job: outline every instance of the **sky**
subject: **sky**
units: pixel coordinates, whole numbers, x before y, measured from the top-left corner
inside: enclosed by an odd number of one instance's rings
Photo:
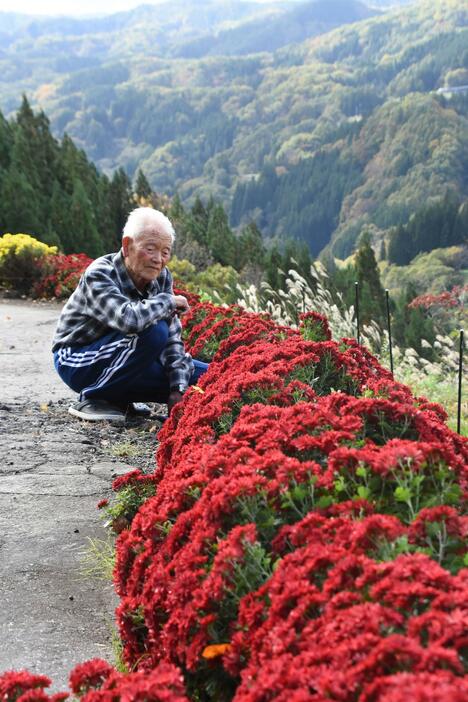
[[[110,14],[124,10],[127,10],[142,4],[159,4],[168,0],[0,0],[0,11],[11,11],[28,14],[82,16],[97,14]],[[257,0],[258,3],[263,0]]]
[[[0,11],[12,11],[26,14],[82,16],[97,14],[111,14],[118,11],[127,10],[142,4],[159,4],[153,0],[39,0],[0,0]]]

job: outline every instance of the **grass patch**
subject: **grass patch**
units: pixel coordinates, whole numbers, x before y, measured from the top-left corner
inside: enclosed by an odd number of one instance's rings
[[[110,455],[120,458],[134,458],[140,456],[142,453],[142,448],[135,444],[130,441],[124,441],[115,444],[110,447],[109,450]]]
[[[109,627],[111,636],[111,645],[113,661],[113,664],[117,671],[121,673],[129,673],[130,671],[124,660],[123,653],[123,644],[115,625],[113,623],[109,623]]]
[[[105,539],[87,537],[88,545],[83,549],[80,561],[80,574],[85,577],[111,582],[113,581],[113,573],[115,562],[115,539],[110,535]]]

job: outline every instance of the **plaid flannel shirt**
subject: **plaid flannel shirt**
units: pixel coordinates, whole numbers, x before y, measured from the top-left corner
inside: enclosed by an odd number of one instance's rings
[[[137,289],[129,275],[124,263],[122,251],[98,258],[88,267],[82,276],[77,287],[62,310],[53,340],[52,351],[67,347],[83,346],[91,343],[113,330],[117,330],[125,334],[138,334],[151,325],[165,319],[169,325],[169,334],[168,343],[159,358],[166,371],[171,389],[180,385],[187,388],[193,369],[193,363],[190,355],[186,353],[181,337],[181,323],[175,312],[176,307],[173,295],[172,277],[168,269],[164,268],[159,277],[150,283],[144,295]]]

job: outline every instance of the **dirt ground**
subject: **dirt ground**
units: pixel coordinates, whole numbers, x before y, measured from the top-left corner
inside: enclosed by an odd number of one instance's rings
[[[96,504],[101,498],[110,496],[112,479],[134,467],[153,470],[159,425],[155,418],[129,421],[123,428],[108,424],[83,422],[67,414],[68,406],[75,396],[60,380],[53,367],[50,344],[60,310],[59,304],[1,299],[0,304],[0,599],[0,673],[12,669],[25,669],[52,677],[54,691],[66,689],[69,672],[75,664],[98,656],[114,663],[112,645],[113,616],[116,603],[111,584],[84,574],[84,558],[89,549],[89,538],[108,540]]]

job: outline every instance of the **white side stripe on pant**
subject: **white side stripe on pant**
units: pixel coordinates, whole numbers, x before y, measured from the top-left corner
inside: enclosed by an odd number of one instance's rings
[[[62,348],[58,350],[59,364],[76,368],[91,365],[111,356],[115,353],[118,348],[122,347],[126,348],[131,342],[136,335],[130,335],[116,341],[106,344],[95,350],[80,352],[72,352],[71,347]]]
[[[115,373],[124,366],[128,359],[135,350],[139,336],[135,335],[132,337],[126,337],[129,343],[114,360],[112,364],[107,368],[102,373],[94,384],[82,390],[82,395],[86,396],[87,391],[94,390],[99,388],[106,384]]]

